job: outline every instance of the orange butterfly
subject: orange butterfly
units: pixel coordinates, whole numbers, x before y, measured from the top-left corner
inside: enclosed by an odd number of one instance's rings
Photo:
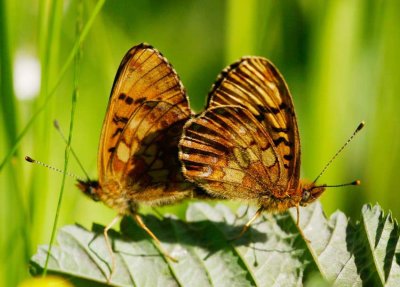
[[[99,181],[79,181],[77,185],[83,192],[95,200],[99,200],[118,211],[119,215],[105,228],[104,233],[109,251],[113,255],[107,232],[122,215],[132,215],[138,224],[159,244],[159,240],[146,226],[137,212],[140,204],[155,206],[173,203],[183,199],[195,196],[195,187],[183,178],[178,157],[178,143],[184,123],[192,116],[184,88],[177,74],[167,60],[154,48],[146,44],[141,44],[130,49],[122,60],[115,78],[102,130],[98,153],[98,167]],[[115,260],[113,256],[112,268],[109,280],[115,268]],[[168,257],[168,253],[162,252]]]
[[[215,83],[209,95],[206,111],[185,124],[183,136],[179,144],[179,157],[183,165],[183,173],[187,179],[203,188],[211,195],[231,199],[241,199],[256,203],[260,206],[254,217],[247,223],[239,236],[243,234],[254,220],[264,211],[284,211],[292,207],[304,206],[314,201],[324,192],[326,185],[316,185],[316,181],[312,182],[300,180],[300,138],[292,98],[283,77],[271,62],[261,57],[244,57],[224,70]],[[359,184],[358,180],[350,184]]]

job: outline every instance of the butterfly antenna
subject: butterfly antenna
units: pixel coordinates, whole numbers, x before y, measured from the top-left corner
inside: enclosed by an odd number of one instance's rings
[[[340,187],[354,185],[361,185],[361,181],[360,180],[356,180],[348,183],[335,185],[327,185],[325,184],[321,186],[323,187],[329,187],[327,188],[334,187]]]
[[[85,177],[89,180],[90,178],[88,174],[82,164],[72,147],[73,146],[70,146],[70,150],[73,156],[78,164],[85,175]],[[68,145],[68,141],[61,129],[61,128],[57,120],[55,120],[54,119],[53,124],[55,128],[59,133],[66,144]]]
[[[314,183],[318,182],[317,181],[321,176],[327,169],[334,160],[342,151],[352,140],[359,131],[365,126],[365,122],[363,120],[345,143],[336,153],[325,166],[321,172],[316,178],[313,182]],[[344,184],[347,185],[358,185],[356,184]],[[338,186],[342,186],[344,185],[340,185]],[[355,182],[357,182],[356,180]]]
[[[40,165],[45,167],[49,169],[60,173],[64,173],[64,171],[60,169],[49,165],[42,162],[36,160],[28,156],[25,156],[25,159],[26,161],[31,163]],[[66,174],[67,175],[78,180],[83,181],[85,181],[84,180],[76,175],[69,172],[65,172]]]

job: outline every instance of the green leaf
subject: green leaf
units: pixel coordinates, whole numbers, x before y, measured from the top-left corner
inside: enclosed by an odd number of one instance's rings
[[[300,225],[305,238],[299,232],[296,225],[296,210],[281,214],[264,214],[255,222],[244,236],[236,240],[229,240],[239,234],[243,225],[255,214],[255,209],[242,207],[236,215],[224,205],[211,206],[204,203],[196,203],[189,205],[184,222],[172,216],[159,219],[151,215],[144,216],[144,220],[148,226],[159,238],[163,247],[169,254],[178,259],[177,263],[167,260],[154,242],[129,218],[124,218],[121,223],[121,232],[110,231],[117,266],[110,283],[117,286],[297,286],[325,282],[334,286],[400,286],[400,251],[398,223],[389,215],[385,215],[379,206],[364,205],[361,214],[361,220],[352,224],[342,212],[337,212],[327,219],[323,213],[320,202],[300,209]],[[69,278],[78,285],[104,286],[110,272],[111,260],[104,239],[102,226],[96,225],[89,231],[78,225],[70,225],[62,228],[58,234],[58,246],[54,246],[49,264],[49,271]],[[48,246],[40,246],[37,253],[31,259],[31,273],[36,276],[42,272]]]

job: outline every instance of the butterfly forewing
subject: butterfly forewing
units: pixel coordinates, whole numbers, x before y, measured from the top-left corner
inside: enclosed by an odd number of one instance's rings
[[[184,128],[184,133],[180,142],[180,158],[183,164],[185,176],[190,180],[195,182],[217,197],[236,198],[251,200],[256,200],[264,194],[269,196],[273,190],[285,188],[286,183],[281,181],[280,174],[284,168],[283,163],[279,161],[277,151],[273,144],[272,140],[261,125],[249,111],[239,106],[222,106],[209,109],[198,117],[189,121]]]
[[[282,180],[286,181],[288,187],[297,187],[299,182],[300,162],[300,143],[298,129],[292,99],[286,83],[281,75],[271,62],[264,58],[260,57],[245,57],[226,68],[219,76],[209,95],[208,104],[208,109],[214,107],[225,105],[238,105],[248,109],[271,137],[280,158],[283,164],[285,172],[281,172]]]
[[[124,196],[138,202],[144,201],[150,202],[162,202],[183,196],[182,191],[191,190],[192,186],[185,182],[181,173],[177,146],[184,123],[190,118],[191,114],[185,91],[176,73],[164,57],[156,50],[150,46],[142,44],[132,48],[125,56],[119,68],[112,91],[103,127],[99,151],[99,177],[100,185],[106,186],[109,181],[117,183],[119,192],[125,192]]]

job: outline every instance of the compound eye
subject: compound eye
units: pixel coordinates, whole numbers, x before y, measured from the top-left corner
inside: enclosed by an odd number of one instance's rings
[[[308,190],[304,190],[302,196],[302,201],[306,201],[304,202],[308,201],[308,200],[310,196],[310,192]]]
[[[96,192],[96,189],[92,187],[89,187],[89,194],[91,198],[95,201],[99,201],[100,200]]]

